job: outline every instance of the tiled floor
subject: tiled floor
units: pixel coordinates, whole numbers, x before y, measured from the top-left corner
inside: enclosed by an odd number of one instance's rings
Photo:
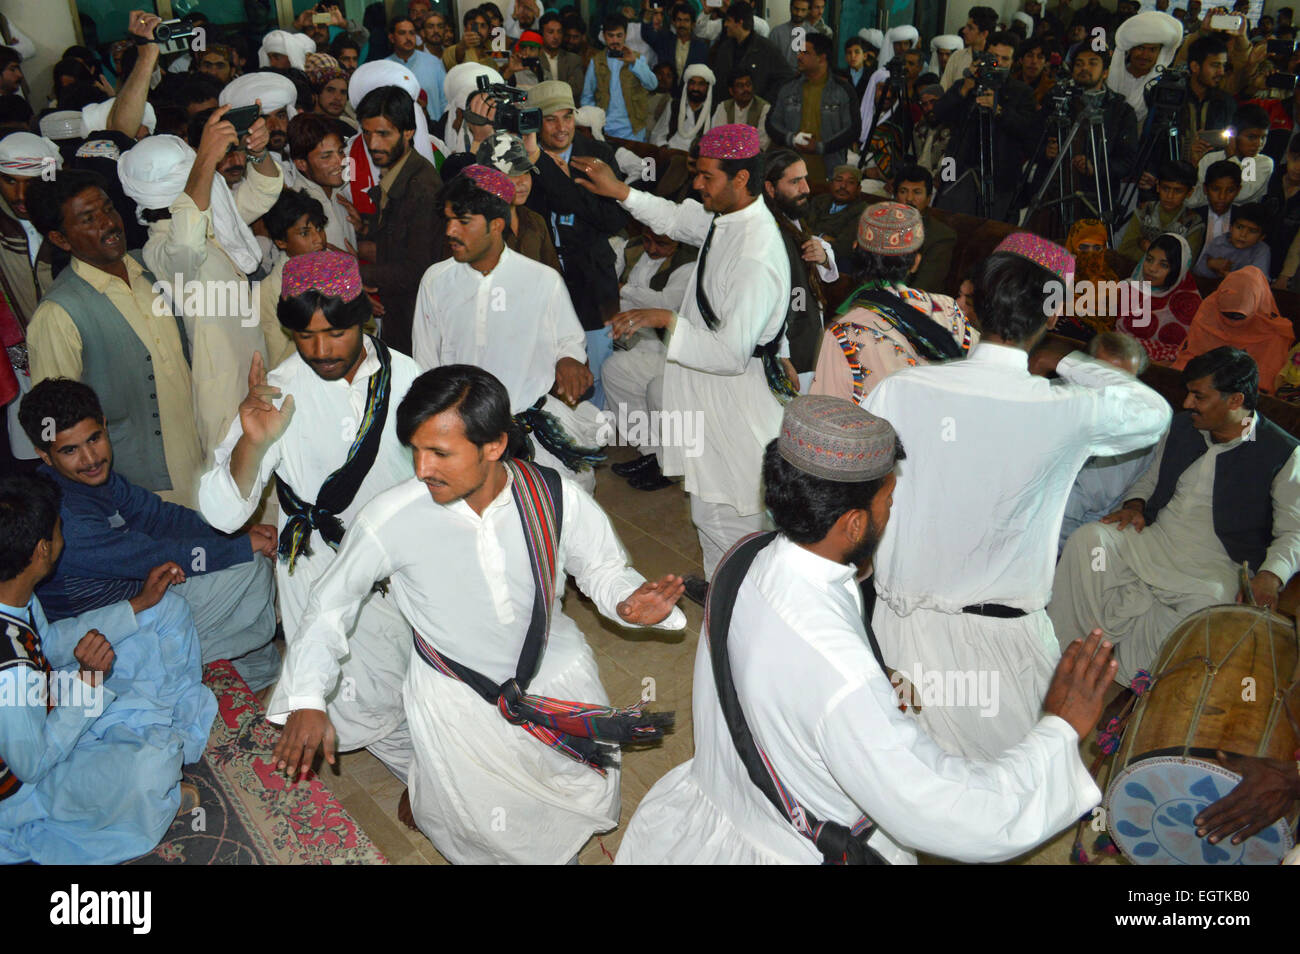
[[[623,753],[622,820],[625,825],[645,793],[664,773],[692,756],[691,688],[695,653],[703,611],[689,600],[681,600],[689,622],[684,633],[625,630],[606,620],[570,585],[563,606],[586,635],[598,661],[602,679],[612,704],[630,704],[641,698],[645,688],[654,688],[654,708],[676,711],[676,727],[662,745]],[[604,467],[598,477],[596,496],[611,518],[634,566],[650,580],[668,573],[701,573],[699,544],[689,518],[687,498],[679,486],[650,493],[635,491]],[[378,760],[364,750],[339,756],[337,776],[326,766],[321,777],[393,864],[447,863],[425,837],[397,822],[396,809],[403,787]],[[620,843],[622,828],[593,838],[579,855],[582,864],[609,864]],[[1021,862],[1039,864],[1065,863],[1074,837],[1073,827]],[[625,449],[611,448],[611,461],[627,459],[634,455]],[[1084,843],[1090,850],[1097,833],[1090,831]]]

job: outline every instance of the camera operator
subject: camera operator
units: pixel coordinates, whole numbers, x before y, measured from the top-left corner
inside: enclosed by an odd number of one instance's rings
[[[1106,87],[1106,79],[1111,61],[1110,51],[1098,51],[1086,46],[1077,50],[1070,65],[1075,91],[1070,103],[1070,118],[1076,120],[1085,107],[1088,96],[1100,94],[1099,100],[1106,140],[1111,194],[1116,194],[1122,181],[1133,172],[1138,155],[1138,137],[1136,117],[1132,107],[1123,96]],[[1096,192],[1095,170],[1089,148],[1088,127],[1081,126],[1071,145],[1071,154],[1066,161],[1072,170],[1075,190],[1092,195]],[[1050,163],[1059,153],[1060,143],[1053,136],[1045,143],[1045,157],[1049,162],[1040,163],[1040,176],[1045,175]]]
[[[600,408],[605,404],[599,369],[614,347],[604,322],[619,311],[619,291],[614,252],[607,239],[624,228],[629,218],[616,201],[593,194],[573,180],[586,176],[569,165],[573,157],[594,157],[617,169],[613,148],[600,140],[576,135],[575,106],[569,84],[555,80],[543,82],[528,92],[527,106],[542,110],[542,126],[536,138],[524,137],[529,160],[534,166],[532,189],[526,204],[548,221],[572,303],[585,332],[588,361],[597,389],[591,400]]]
[[[1008,78],[1018,40],[1015,34],[1005,31],[990,34],[983,55],[977,55],[973,66],[960,82],[955,82],[935,104],[934,115],[938,123],[951,127],[954,131],[945,157],[956,160],[958,181],[944,192],[936,206],[949,211],[978,214],[977,187],[971,171],[978,175],[980,152],[979,110],[991,117],[993,162],[992,167],[994,202],[989,214],[992,219],[1007,219],[1012,199],[1019,185],[1023,159],[1022,144],[1037,133],[1037,117],[1033,92],[1022,82]]]
[[[1236,100],[1222,88],[1228,56],[1227,45],[1218,36],[1207,36],[1192,42],[1187,53],[1187,100],[1179,112],[1178,119],[1182,157],[1196,165],[1207,152],[1217,147],[1199,136],[1202,131],[1225,129],[1231,125],[1236,109]]]
[[[1198,29],[1187,36],[1174,60],[1175,65],[1185,62],[1191,63],[1191,49],[1199,40],[1211,38],[1222,42],[1225,55],[1224,70],[1221,87],[1228,95],[1235,96],[1242,92],[1243,85],[1249,72],[1248,63],[1251,51],[1251,44],[1247,37],[1246,17],[1238,14],[1239,26],[1232,30],[1214,28],[1211,24],[1214,17],[1229,14],[1228,7],[1218,6],[1207,11]]]

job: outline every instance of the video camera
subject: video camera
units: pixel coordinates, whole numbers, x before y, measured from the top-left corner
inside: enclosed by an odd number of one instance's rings
[[[1058,80],[1055,84],[1046,94],[1051,106],[1050,113],[1060,118],[1068,118],[1072,102],[1081,90],[1080,86],[1068,77]]]
[[[1187,100],[1189,75],[1185,66],[1167,67],[1161,70],[1155,82],[1146,88],[1151,108],[1178,111]]]
[[[154,42],[158,44],[161,54],[175,53],[187,50],[189,45],[189,41],[196,36],[196,26],[188,16],[160,22],[155,28],[153,38]]]
[[[537,108],[521,108],[518,104],[526,101],[527,92],[503,83],[492,83],[486,75],[479,75],[476,82],[478,91],[486,93],[496,106],[496,111],[492,126],[498,130],[503,130],[522,137],[540,130],[542,118],[541,110]]]
[[[997,55],[988,51],[982,51],[974,54],[972,65],[972,72],[976,81],[975,96],[991,91],[996,92],[1002,89],[1010,77],[1010,70],[1000,66]]]

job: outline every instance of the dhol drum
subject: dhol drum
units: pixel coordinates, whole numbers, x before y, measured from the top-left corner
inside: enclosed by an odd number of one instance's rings
[[[1266,609],[1239,605],[1217,605],[1192,614],[1172,632],[1152,670],[1154,683],[1138,702],[1115,757],[1114,774],[1104,802],[1111,837],[1130,860],[1140,864],[1278,864],[1294,844],[1292,820],[1282,819],[1237,846],[1225,838],[1215,845],[1196,835],[1194,819],[1202,810],[1230,792],[1241,778],[1218,763],[1214,751],[1290,760],[1296,751],[1300,693],[1295,682],[1300,651],[1294,622]]]

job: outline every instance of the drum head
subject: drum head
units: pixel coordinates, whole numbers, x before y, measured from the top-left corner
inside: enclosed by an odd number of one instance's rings
[[[1215,763],[1197,759],[1164,756],[1141,760],[1120,772],[1110,784],[1104,805],[1111,837],[1129,860],[1138,864],[1234,865],[1277,865],[1293,845],[1292,831],[1284,818],[1237,846],[1225,839],[1215,845],[1196,835],[1194,820],[1197,814],[1230,792],[1240,780],[1240,776]]]

